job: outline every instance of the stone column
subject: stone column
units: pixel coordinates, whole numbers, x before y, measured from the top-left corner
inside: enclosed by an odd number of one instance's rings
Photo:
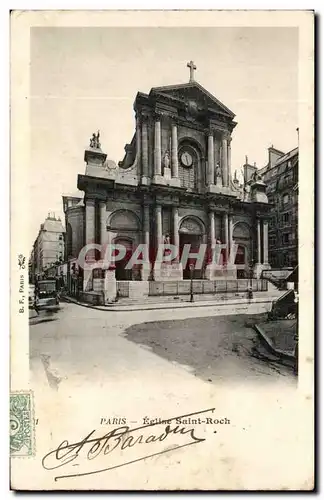
[[[211,210],[209,213],[209,226],[210,232],[209,237],[210,235],[210,241],[212,248],[215,246],[215,216],[214,211]]]
[[[208,174],[207,185],[213,185],[214,183],[214,138],[213,131],[209,131],[208,136]]]
[[[260,219],[257,219],[257,263],[260,264],[261,262],[261,234]]]
[[[148,170],[148,137],[147,120],[145,116],[144,118],[143,116],[141,130],[142,128],[141,141],[142,163],[142,178],[147,179],[149,175]]]
[[[96,213],[95,208],[95,199],[87,199],[85,203],[85,209],[86,222],[85,226],[86,240],[86,244],[92,244],[96,243],[95,238],[95,218],[96,220],[95,213]],[[89,259],[95,260],[95,253],[94,248],[87,253],[88,260]]]
[[[212,260],[215,249],[216,244],[215,231],[215,214],[213,210],[212,210],[210,211],[209,212],[209,230],[210,250],[210,261]]]
[[[141,174],[141,140],[142,142],[141,133],[141,123],[140,116],[138,115],[136,115],[136,150],[137,164],[138,174]]]
[[[223,220],[224,236],[224,242],[226,246],[226,252],[225,250],[226,260],[226,264],[228,261],[228,255],[229,237],[229,230],[228,219],[228,215],[226,212],[223,216]]]
[[[141,277],[143,282],[149,279],[150,271],[150,209],[149,205],[145,204],[143,212],[143,242],[146,248],[146,255],[143,255],[146,264],[143,264],[141,271]]]
[[[177,124],[173,123],[172,125],[171,136],[171,157],[172,165],[171,163],[172,169],[172,177],[177,178],[178,178],[178,147],[177,128]]]
[[[144,205],[144,215],[143,226],[144,232],[143,230],[144,243],[148,246],[149,246],[150,238],[150,216],[149,205]]]
[[[180,249],[179,248],[180,244],[179,233],[179,218],[178,207],[172,207],[172,216],[173,224],[172,228],[173,228],[173,239],[172,243],[178,248],[177,260],[179,260],[179,253]]]
[[[101,259],[104,259],[106,250],[106,246],[108,242],[106,224],[107,215],[106,208],[106,202],[104,201],[100,201],[99,203],[100,219],[100,234],[101,254]]]
[[[228,167],[227,148],[227,139],[225,135],[223,135],[222,140],[222,166],[223,180],[223,184],[224,186],[228,186]]]
[[[228,187],[230,185],[231,171],[231,143],[232,139],[230,138],[228,138],[227,143],[227,183]]]
[[[157,251],[159,246],[162,242],[162,209],[161,205],[156,205],[155,210],[155,215],[156,235],[156,249]]]
[[[235,256],[230,254],[234,251],[233,244],[233,217],[234,216],[230,215],[228,217],[228,253],[231,264],[235,265]]]
[[[230,248],[233,240],[233,216],[231,215],[230,214],[228,219],[229,223],[229,246]]]
[[[86,245],[96,243],[95,238],[95,230],[96,212],[95,199],[87,199],[85,203],[85,239]],[[92,269],[84,269],[83,276],[83,290],[87,291],[91,290],[92,283],[91,279],[92,275]],[[91,262],[95,261],[95,249],[93,248],[87,252],[86,257],[86,261]]]
[[[263,222],[263,264],[268,265],[268,223],[265,219]]]
[[[154,152],[154,175],[157,176],[161,176],[162,171],[161,166],[161,124],[160,117],[157,117],[155,123],[155,131]]]

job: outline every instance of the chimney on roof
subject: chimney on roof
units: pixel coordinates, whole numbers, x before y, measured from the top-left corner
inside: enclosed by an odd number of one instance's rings
[[[279,159],[280,158],[285,155],[284,154],[284,153],[276,149],[275,149],[273,145],[270,145],[272,146],[268,148],[268,167],[271,168],[272,168]]]

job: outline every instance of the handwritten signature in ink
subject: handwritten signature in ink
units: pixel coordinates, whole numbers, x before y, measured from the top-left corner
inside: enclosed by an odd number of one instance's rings
[[[184,425],[172,425],[173,421],[213,411],[213,408],[167,419],[168,425],[164,425],[164,431],[152,433],[151,427],[162,424],[156,423],[152,423],[134,428],[127,426],[116,427],[103,435],[95,437],[96,430],[92,430],[88,435],[78,442],[70,443],[66,438],[61,442],[58,447],[45,455],[42,460],[43,467],[48,470],[63,468],[69,464],[79,466],[75,461],[83,458],[92,466],[93,461],[100,456],[111,455],[116,450],[124,450],[137,448],[140,445],[158,444],[170,439],[173,436],[182,436],[190,439],[183,444],[176,445],[157,452],[136,458],[132,460],[117,464],[107,464],[106,468],[85,471],[71,474],[64,474],[56,476],[55,480],[73,477],[83,476],[100,473],[132,464],[158,455],[205,441],[205,438],[197,437],[194,427],[189,428]]]

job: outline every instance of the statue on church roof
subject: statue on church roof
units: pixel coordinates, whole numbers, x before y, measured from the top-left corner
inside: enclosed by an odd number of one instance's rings
[[[92,138],[90,140],[90,147],[96,149],[100,149],[101,147],[101,145],[99,141],[100,135],[99,129],[96,135],[95,133],[92,134]]]
[[[252,180],[255,182],[262,180],[262,178],[260,174],[259,174],[257,170],[255,170],[255,171],[252,175]]]

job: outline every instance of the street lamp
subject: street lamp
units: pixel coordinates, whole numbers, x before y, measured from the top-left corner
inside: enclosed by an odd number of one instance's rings
[[[193,280],[194,264],[190,264],[189,266],[190,272],[190,302],[194,302],[193,289]]]

